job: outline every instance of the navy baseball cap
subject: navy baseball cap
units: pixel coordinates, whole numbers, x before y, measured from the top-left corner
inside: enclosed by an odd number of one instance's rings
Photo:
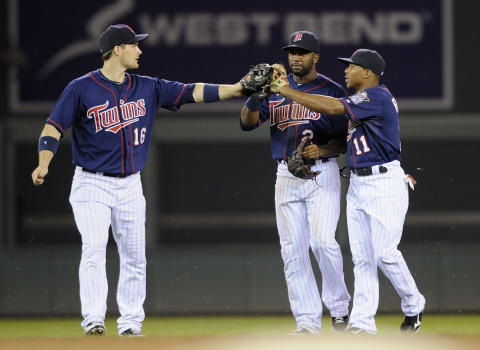
[[[99,41],[101,54],[103,55],[114,49],[114,47],[122,44],[126,44],[138,42],[147,38],[150,34],[136,34],[130,26],[123,24],[118,24],[114,25],[110,25],[101,35]]]
[[[364,68],[369,69],[377,75],[382,76],[384,72],[385,66],[385,62],[381,55],[377,51],[366,49],[359,49],[354,52],[350,58],[338,58],[338,60],[344,63],[349,64],[353,64],[358,65]]]
[[[319,40],[317,36],[313,33],[308,31],[298,31],[291,34],[289,40],[289,45],[282,48],[282,50],[288,50],[292,48],[300,48],[312,52],[319,53]]]

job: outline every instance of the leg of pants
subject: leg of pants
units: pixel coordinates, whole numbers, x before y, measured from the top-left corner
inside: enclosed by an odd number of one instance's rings
[[[335,233],[340,213],[340,197],[341,187],[338,166],[335,161],[322,164],[321,174],[313,181],[307,182],[305,185],[309,187],[309,192],[306,198],[308,220],[311,234],[310,241],[311,248],[318,263],[322,277],[322,293],[321,298],[329,310],[332,317],[339,317],[348,315],[348,309],[350,298],[344,279],[343,264],[343,259],[340,247],[335,238]]]
[[[117,192],[115,209],[112,212],[112,229],[118,249],[120,260],[120,272],[117,293],[117,301],[119,309],[121,315],[118,320],[118,325],[119,333],[131,328],[137,329],[141,329],[141,324],[145,316],[143,306],[146,295],[146,268],[145,245],[145,201],[142,190],[140,175],[136,174],[125,179]]]
[[[314,328],[321,328],[322,303],[310,261],[309,251],[310,239],[309,228],[304,201],[300,200],[297,195],[298,184],[304,181],[285,174],[281,175],[279,170],[277,177],[275,196],[277,226],[280,239],[281,250],[291,309],[298,325],[307,325]]]
[[[378,308],[378,283],[377,266],[379,266],[392,283],[402,299],[402,309],[406,315],[415,315],[424,309],[425,298],[420,294],[401,254],[397,248],[401,238],[404,220],[408,205],[408,189],[403,180],[405,175],[401,167],[388,165],[388,173],[364,177],[353,176],[351,182],[347,199],[347,214],[350,243],[355,266],[355,291],[353,307],[350,322],[352,326],[357,327],[370,331],[376,331],[375,323],[373,318]]]
[[[77,227],[80,232],[82,240],[82,253],[79,270],[81,310],[83,318],[82,328],[92,322],[96,322],[103,323],[105,318],[108,287],[105,264],[106,256],[106,249],[108,238],[108,231],[110,224],[111,211],[109,207],[104,204],[95,202],[71,202]]]
[[[370,223],[367,215],[361,208],[357,208],[355,202],[351,197],[352,186],[350,187],[347,199],[347,222],[350,246],[354,268],[354,291],[353,304],[349,322],[351,326],[363,329],[370,332],[376,332],[376,327],[374,317],[377,311],[379,296],[379,285],[377,267],[370,235]]]
[[[404,221],[408,206],[408,189],[403,180],[404,174],[401,168],[392,169],[391,176],[388,180],[388,196],[383,196],[379,198],[377,207],[378,215],[371,217],[372,239],[377,259],[377,264],[385,275],[390,281],[401,298],[402,311],[408,316],[412,316],[417,314],[423,310],[425,303],[425,298],[420,293],[401,253],[397,248],[402,235]]]

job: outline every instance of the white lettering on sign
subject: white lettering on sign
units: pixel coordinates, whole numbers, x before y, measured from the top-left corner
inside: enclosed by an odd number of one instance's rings
[[[280,16],[274,13],[258,13],[246,14],[238,12],[214,14],[212,13],[197,13],[179,14],[172,16],[162,13],[158,14],[154,17],[147,13],[142,13],[138,18],[142,32],[151,33],[149,39],[144,44],[148,46],[154,46],[162,43],[168,46],[184,45],[189,46],[207,46],[211,45],[232,46],[241,46],[247,44],[251,40],[262,46],[272,43],[271,27],[280,21]]]
[[[150,37],[144,44],[148,46],[164,45],[169,46],[183,45],[192,47],[218,45],[223,46],[241,46],[253,42],[262,47],[270,44],[275,40],[272,36],[272,28],[277,25],[281,25],[284,38],[288,38],[291,33],[298,30],[310,30],[317,34],[321,43],[329,45],[339,45],[358,44],[365,41],[376,45],[385,44],[408,45],[416,44],[422,40],[424,36],[426,18],[420,13],[409,11],[378,12],[371,14],[363,12],[348,12],[337,11],[320,13],[292,12],[281,15],[277,13],[269,12],[246,13],[240,12],[226,12],[222,13],[202,12],[178,13],[174,15],[142,13],[138,16],[141,32],[151,33]]]

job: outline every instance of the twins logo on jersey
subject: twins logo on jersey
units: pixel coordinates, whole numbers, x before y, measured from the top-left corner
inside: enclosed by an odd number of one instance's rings
[[[109,103],[108,99],[104,104],[92,107],[87,112],[87,117],[90,119],[94,118],[97,133],[102,130],[105,130],[116,134],[122,128],[138,121],[140,117],[144,116],[146,112],[145,102],[144,98],[139,100],[126,103],[122,100],[120,100],[121,119],[117,105],[108,109]]]
[[[286,100],[284,98],[278,101],[269,101],[270,122],[270,126],[275,126],[282,131],[291,126],[308,123],[310,119],[311,120],[317,120],[321,117],[321,113],[318,113],[310,110],[304,106],[294,102],[290,104],[280,105]]]

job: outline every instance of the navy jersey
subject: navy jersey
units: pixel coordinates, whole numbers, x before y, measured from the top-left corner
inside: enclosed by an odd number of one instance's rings
[[[351,169],[361,168],[385,163],[401,159],[400,155],[401,149],[398,112],[398,107],[395,99],[385,85],[382,84],[365,90],[351,96],[339,100],[344,104],[349,120],[349,127],[347,140],[348,158],[348,164]]]
[[[250,130],[255,128],[268,121],[270,128],[272,158],[276,160],[286,160],[289,155],[294,151],[301,141],[303,137],[308,136],[312,137],[312,142],[317,145],[324,145],[333,138],[338,137],[346,137],[347,133],[347,119],[343,116],[328,116],[312,111],[292,100],[284,97],[278,94],[274,94],[263,102],[259,111],[260,116],[257,125],[249,127],[241,124],[242,130]],[[311,94],[327,95],[334,97],[341,97],[346,96],[346,92],[342,86],[322,74],[318,74],[315,80],[308,83],[298,84],[294,81],[292,73],[288,77],[291,88],[300,91]]]
[[[162,107],[176,112],[183,103],[193,102],[191,97],[195,84],[186,84],[132,74],[126,74],[124,83],[117,83],[109,80],[101,74],[100,70],[96,70],[70,82],[62,93],[49,117],[46,122],[54,126],[62,135],[68,128],[72,127],[72,142],[73,164],[95,171],[123,175],[131,174],[140,171],[144,168],[147,156],[153,121],[158,108]]]

